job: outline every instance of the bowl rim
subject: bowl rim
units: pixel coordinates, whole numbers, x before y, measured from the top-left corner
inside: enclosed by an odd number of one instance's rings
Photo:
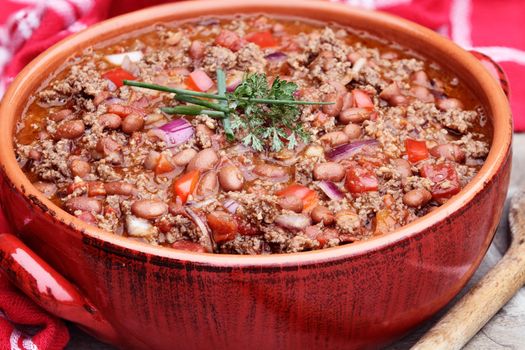
[[[386,235],[376,237],[370,240],[324,249],[305,252],[250,256],[242,255],[189,252],[140,242],[108,232],[86,223],[66,212],[46,198],[34,187],[19,167],[16,161],[13,142],[9,142],[0,148],[0,165],[11,183],[28,201],[30,196],[54,212],[58,221],[70,227],[78,233],[130,251],[171,259],[216,266],[251,266],[266,267],[316,263],[349,258],[390,247],[396,243],[417,236],[467,205],[498,173],[509,155],[512,137],[512,117],[507,99],[497,82],[474,56],[435,32],[412,22],[386,13],[353,8],[347,5],[319,1],[297,2],[284,2],[277,0],[267,0],[263,3],[253,3],[233,0],[219,1],[204,0],[173,3],[156,6],[129,13],[103,21],[60,41],[38,56],[19,73],[6,92],[0,106],[0,140],[12,140],[16,119],[15,115],[21,104],[17,96],[24,96],[23,107],[25,111],[29,94],[27,86],[32,84],[32,77],[44,71],[46,64],[59,59],[65,60],[89,45],[84,44],[95,38],[106,38],[102,41],[118,37],[128,29],[138,30],[154,23],[175,21],[177,16],[191,20],[187,14],[195,12],[212,16],[222,13],[261,13],[276,14],[301,13],[293,17],[306,18],[303,13],[344,16],[377,24],[384,30],[389,30],[422,41],[442,54],[446,54],[461,67],[467,67],[475,81],[486,95],[486,107],[490,114],[494,130],[493,139],[489,154],[482,168],[460,193],[434,211]],[[35,80],[40,88],[50,77]],[[410,46],[401,41],[401,46]],[[336,17],[333,22],[340,22]]]

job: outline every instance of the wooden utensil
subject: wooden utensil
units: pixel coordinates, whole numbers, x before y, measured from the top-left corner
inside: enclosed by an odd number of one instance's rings
[[[461,349],[508,301],[525,283],[525,191],[520,191],[512,197],[509,216],[511,235],[511,245],[502,259],[433,327],[410,349],[415,350]]]

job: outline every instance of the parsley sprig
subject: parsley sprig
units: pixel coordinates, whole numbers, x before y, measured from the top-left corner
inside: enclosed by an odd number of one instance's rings
[[[213,118],[221,119],[226,136],[229,141],[235,140],[235,132],[243,136],[241,142],[257,151],[268,149],[275,152],[282,150],[286,145],[288,149],[294,149],[300,141],[308,142],[309,135],[300,120],[300,105],[316,105],[333,104],[330,102],[299,101],[293,98],[298,86],[294,83],[286,81],[276,77],[271,86],[269,85],[265,74],[251,74],[247,75],[233,93],[226,93],[226,78],[223,70],[217,69],[217,82],[218,94],[212,94],[168,87],[136,81],[124,80],[125,85],[133,86],[167,92],[174,93],[176,100],[188,103],[187,105],[160,108],[167,114],[197,115],[205,114]],[[218,104],[209,100],[218,100]]]

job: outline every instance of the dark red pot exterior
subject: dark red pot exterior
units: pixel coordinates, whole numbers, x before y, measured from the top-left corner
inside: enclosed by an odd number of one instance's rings
[[[510,113],[503,94],[490,76],[470,55],[428,31],[406,22],[382,15],[373,15],[317,2],[298,2],[291,6],[272,0],[271,4],[255,5],[245,11],[266,11],[290,14],[295,5],[297,15],[330,18],[349,16],[358,27],[382,19],[385,27],[376,31],[387,36],[397,25],[401,42],[414,35],[410,46],[421,49],[427,45],[429,54],[439,58],[468,82],[492,115],[495,128],[493,148],[482,171],[468,187],[447,204],[424,218],[390,235],[367,242],[315,252],[273,257],[219,257],[207,254],[193,254],[146,246],[110,235],[91,228],[61,211],[46,200],[21,176],[11,150],[0,150],[1,194],[3,208],[16,233],[29,248],[8,237],[0,248],[0,265],[24,291],[40,304],[60,316],[78,323],[94,335],[125,349],[344,349],[375,348],[392,341],[429,317],[451,300],[471,277],[489,246],[501,215],[509,182],[511,129]],[[26,70],[8,93],[1,110],[14,120],[34,87],[29,77],[44,69],[42,60]],[[202,13],[227,13],[228,8],[218,2],[197,2],[153,10],[142,15],[162,19],[161,12],[176,19],[176,13]],[[34,287],[39,280],[62,287],[73,295],[72,311],[60,306],[61,301],[51,298],[44,299]],[[16,258],[16,254],[30,249],[50,265],[43,269],[32,269]],[[0,121],[0,137],[10,137],[4,128],[13,128],[13,122]],[[228,2],[242,12],[249,5],[238,2]],[[78,37],[69,44],[82,47],[83,41]],[[23,100],[16,106],[15,96]],[[30,264],[38,264],[36,257]]]
[[[500,173],[466,206],[446,219],[408,239],[378,250],[344,259],[293,266],[251,267],[224,267],[178,261],[135,252],[79,234],[30,202],[4,180],[2,190],[4,208],[17,233],[34,251],[71,281],[75,283],[117,330],[118,339],[108,339],[123,348],[244,349],[255,346],[259,349],[347,349],[379,346],[397,338],[444,306],[463,287],[478,265],[492,239],[503,205],[509,180],[510,157]]]

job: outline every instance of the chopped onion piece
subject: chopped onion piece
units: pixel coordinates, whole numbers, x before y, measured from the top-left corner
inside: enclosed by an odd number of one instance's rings
[[[282,52],[278,51],[267,55],[264,57],[269,61],[276,62],[284,60],[288,57],[287,54],[286,54]]]
[[[378,141],[374,139],[370,139],[366,140],[361,140],[353,142],[339,146],[332,150],[327,153],[327,158],[333,161],[339,161],[350,157],[361,150],[365,146],[370,145],[368,146],[373,146],[378,145]]]
[[[201,91],[207,91],[211,88],[212,88],[214,84],[212,80],[207,74],[205,71],[197,69],[198,70],[195,70],[189,75],[191,79],[197,88]]]
[[[340,200],[344,198],[344,195],[338,186],[332,182],[328,181],[319,181],[318,186],[330,199],[335,200]]]
[[[356,77],[364,66],[365,66],[366,62],[366,59],[364,58],[360,58],[353,64],[352,69],[352,73],[354,77]]]
[[[234,92],[237,87],[241,84],[243,79],[244,73],[240,71],[232,71],[228,76],[226,82],[226,88],[227,92]]]
[[[189,122],[182,118],[180,118],[169,122],[158,128],[152,129],[147,133],[158,137],[166,143],[168,149],[176,146],[185,142],[193,136],[194,130],[192,126]]]
[[[282,214],[276,217],[275,222],[277,225],[287,229],[294,230],[302,230],[311,224],[310,218],[306,216],[301,214],[296,214],[288,213],[286,214]]]
[[[211,252],[215,251],[214,246],[214,242],[212,241],[211,234],[207,226],[204,222],[194,211],[187,207],[185,207],[184,210],[202,233],[201,240],[200,238],[199,243],[203,245],[207,250]]]
[[[240,205],[239,203],[232,199],[227,199],[222,203],[225,209],[227,209],[231,214],[235,214]]]
[[[126,215],[126,228],[128,233],[132,236],[138,237],[142,237],[149,236],[154,233],[154,228],[152,224],[148,220],[144,219],[131,215]]]
[[[105,60],[114,65],[119,66],[124,62],[125,57],[126,57],[132,62],[137,62],[141,60],[144,54],[140,51],[131,51],[129,52],[128,52],[117,54],[106,55],[104,58]]]

